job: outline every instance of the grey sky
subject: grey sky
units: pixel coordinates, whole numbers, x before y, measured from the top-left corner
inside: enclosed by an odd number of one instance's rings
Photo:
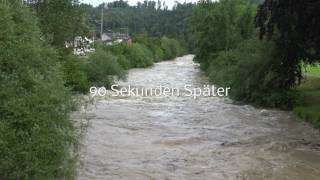
[[[81,2],[93,5],[94,6],[96,6],[104,2],[112,2],[115,0],[80,0]],[[174,4],[175,1],[177,1],[181,3],[186,2],[196,2],[199,0],[162,0],[162,2],[165,1],[168,7],[171,9]],[[138,1],[143,2],[143,0],[127,0],[130,5],[136,5],[136,4]],[[156,1],[158,0],[154,0]]]

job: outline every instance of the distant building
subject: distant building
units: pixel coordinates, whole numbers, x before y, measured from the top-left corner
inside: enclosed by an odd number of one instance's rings
[[[126,43],[131,44],[132,42],[132,40],[130,36],[126,33],[122,33],[118,32],[116,33],[109,31],[111,32],[105,33],[103,33],[101,37],[101,41],[108,45],[113,45],[121,43]]]
[[[65,42],[66,49],[67,48],[73,48],[73,51],[75,55],[84,56],[88,54],[89,53],[95,52],[95,49],[93,47],[94,40],[86,37],[76,36],[73,41],[69,42]]]
[[[112,41],[113,37],[112,39],[112,36],[109,35],[111,34],[103,33],[101,37],[101,39],[103,42],[108,41],[106,42]]]

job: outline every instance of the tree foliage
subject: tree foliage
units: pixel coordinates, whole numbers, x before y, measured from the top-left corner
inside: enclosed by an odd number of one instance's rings
[[[64,48],[65,41],[72,41],[75,36],[80,36],[88,34],[89,28],[88,26],[86,13],[84,9],[80,7],[78,0],[27,0],[26,2],[29,6],[33,8],[39,20],[39,25],[42,32],[45,36],[47,41],[53,45],[59,48]]]
[[[246,1],[234,0],[222,0],[218,2],[203,1],[195,8],[191,23],[192,23],[196,41],[196,59],[204,70],[208,73],[210,80],[214,83],[224,86],[229,86],[232,88],[231,95],[236,100],[248,102],[258,105],[273,107],[291,108],[293,104],[292,98],[294,94],[291,90],[293,83],[289,79],[292,66],[285,64],[281,57],[275,42],[271,41],[267,42],[263,40],[259,41],[257,37],[254,21],[256,10],[256,6]],[[294,69],[299,70],[299,64],[295,64]]]
[[[302,61],[306,63],[313,63],[320,60],[320,39],[319,35],[320,29],[320,1],[316,0],[266,0],[261,6],[260,4],[256,20],[256,24],[260,31],[260,38],[266,37],[266,38],[275,42],[277,47],[277,58],[278,60],[274,65],[282,79],[283,80],[279,86],[286,89],[293,87],[302,78],[301,67],[300,65]]]
[[[191,20],[192,27],[196,41],[196,59],[201,65],[202,69],[206,70],[209,66],[210,62],[209,63],[210,58],[217,56],[220,51],[232,49],[236,47],[238,43],[245,39],[250,38],[253,34],[253,26],[254,8],[240,1],[236,0],[233,1],[229,0],[222,0],[219,2],[203,1],[199,3],[197,8],[195,8],[194,13]]]
[[[0,179],[51,179],[68,178],[69,164],[71,160],[71,152],[70,148],[74,143],[73,130],[71,122],[67,119],[72,106],[70,93],[65,87],[57,57],[57,53],[42,40],[40,30],[37,26],[37,22],[35,17],[27,7],[17,0],[13,0],[5,3],[0,2],[0,50],[0,149]]]

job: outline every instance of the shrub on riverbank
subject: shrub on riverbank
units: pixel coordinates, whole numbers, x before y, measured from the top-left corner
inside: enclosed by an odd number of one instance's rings
[[[185,51],[177,40],[174,39],[170,39],[166,37],[163,37],[161,40],[161,48],[162,48],[164,53],[163,58],[166,60],[172,59],[178,56],[180,56],[185,53]]]
[[[167,59],[172,59],[178,56],[180,56],[186,53],[186,50],[181,46],[179,42],[173,39],[165,38],[155,38],[147,37],[142,35],[140,36],[134,37],[134,41],[132,44],[128,44],[122,43],[114,45],[105,45],[101,44],[97,46],[102,49],[109,52],[118,57],[119,62],[123,67],[125,69],[139,67],[147,67],[153,65],[154,62],[159,62]],[[128,66],[127,61],[130,65]],[[125,56],[125,60],[123,56]]]
[[[113,55],[109,52],[105,51],[101,49],[98,49],[96,53],[92,54],[89,58],[88,63],[88,75],[90,82],[94,85],[101,86],[105,86],[110,87],[113,82],[114,78],[120,78],[124,76],[124,70],[119,63],[116,56]]]
[[[159,38],[151,38],[144,36],[138,36],[134,38],[134,41],[138,43],[143,44],[149,49],[152,51],[153,56],[153,60],[154,62],[158,62],[162,61],[164,57],[164,52],[162,48],[161,50],[161,43]]]
[[[117,60],[118,62],[124,70],[129,70],[130,68],[130,63],[126,56],[122,55],[117,55]]]
[[[137,43],[133,43],[133,44],[126,48],[125,55],[129,61],[130,63],[130,67],[135,68],[147,67],[153,65],[154,61],[152,52],[148,49],[145,45]]]
[[[166,37],[158,38],[152,38],[145,36],[141,35],[135,37],[134,40],[137,43],[142,44],[148,48],[152,53],[154,62],[159,62],[165,60],[169,60],[187,53],[186,47],[182,46],[182,43],[174,39]]]
[[[70,55],[64,59],[63,62],[64,62],[63,66],[64,74],[64,78],[66,82],[66,86],[71,88],[72,90],[76,92],[85,93],[87,92],[89,88],[89,84],[87,72],[86,68],[87,64],[86,64],[84,59],[81,59],[72,55]]]
[[[7,1],[7,3],[0,3],[0,50],[0,140],[0,179],[69,179],[70,171],[70,163],[72,160],[70,147],[75,143],[72,123],[68,120],[72,106],[70,93],[64,86],[64,82],[62,76],[62,71],[58,62],[57,53],[45,44],[41,39],[42,37],[33,13],[19,1]]]

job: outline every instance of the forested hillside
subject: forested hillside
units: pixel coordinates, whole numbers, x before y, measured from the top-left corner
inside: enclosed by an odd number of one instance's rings
[[[165,5],[165,1],[145,1],[134,6],[130,6],[127,2],[121,0],[107,4],[104,13],[104,24],[103,28],[104,32],[112,31],[115,32],[126,31],[126,27],[130,35],[143,34],[154,37],[160,37],[165,36],[178,39],[190,48],[192,47],[192,36],[189,30],[188,20],[191,15],[194,4],[190,3],[176,3],[172,10]],[[96,32],[99,37],[100,32],[101,18],[101,12],[103,5],[96,7],[89,5],[82,4],[81,6],[89,13],[89,21],[91,25],[91,30]]]

